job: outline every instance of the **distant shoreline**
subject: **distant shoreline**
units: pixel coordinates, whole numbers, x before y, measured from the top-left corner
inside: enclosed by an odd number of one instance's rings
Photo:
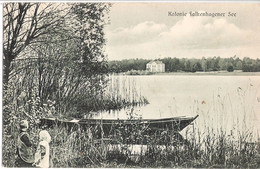
[[[209,75],[224,76],[260,76],[260,72],[224,72],[220,71],[222,72],[193,72],[195,73],[189,72],[172,72],[156,73],[152,75],[190,75],[205,76]]]
[[[202,72],[164,72],[148,74],[147,73],[146,71],[135,71],[139,73],[134,74],[130,74],[126,72],[118,73],[119,74],[115,73],[118,75],[136,76],[149,76],[161,75],[163,76],[168,75],[181,76],[179,75],[196,76],[211,76],[209,75],[218,76],[260,76],[260,72],[246,72],[236,71],[232,72],[222,71]]]

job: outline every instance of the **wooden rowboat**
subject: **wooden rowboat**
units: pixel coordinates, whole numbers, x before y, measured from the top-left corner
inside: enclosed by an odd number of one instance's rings
[[[138,119],[126,120],[122,120],[116,119],[118,120],[97,119],[83,119],[78,122],[79,124],[84,125],[93,126],[98,125],[102,125],[104,129],[105,128],[111,128],[111,126],[116,126],[114,125],[122,124],[126,126],[130,126],[134,124],[143,125],[144,125],[151,129],[158,130],[166,130],[164,129],[173,130],[177,132],[178,132],[182,130],[195,120],[198,116],[198,115],[194,117],[175,117],[171,118],[153,119]]]
[[[194,121],[198,116],[197,114],[195,117],[175,117],[171,118],[153,119],[133,119],[129,120],[115,119],[95,119],[65,120],[61,120],[54,118],[42,118],[41,121],[40,125],[42,126],[46,126],[50,127],[54,125],[65,125],[71,127],[74,125],[78,125],[88,127],[102,126],[102,127],[104,131],[108,131],[112,128],[119,125],[129,126],[134,125],[141,125],[145,126],[151,130],[170,130],[178,132],[182,130]]]
[[[60,120],[56,118],[45,118],[41,119],[40,125],[50,127],[58,126],[66,128],[70,131],[74,129],[78,129],[79,127],[83,130],[87,131],[88,129],[92,129],[93,133],[94,133],[93,138],[98,139],[110,138],[117,132],[121,132],[125,134],[127,133],[140,132],[144,135],[156,136],[160,137],[165,131],[170,132],[174,136],[174,140],[177,140],[178,143],[184,141],[183,137],[178,133],[193,122],[198,116],[198,115],[194,117],[175,117],[171,118],[153,119],[139,119],[123,120],[115,119],[117,120],[101,119],[96,119],[64,120]],[[138,144],[146,144],[150,141],[143,139],[142,141],[134,140],[124,140],[123,142],[127,144],[131,143]],[[161,144],[165,143],[165,140],[159,143]]]

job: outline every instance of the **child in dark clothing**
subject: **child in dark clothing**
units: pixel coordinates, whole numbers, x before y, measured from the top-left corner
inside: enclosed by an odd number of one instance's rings
[[[18,157],[16,161],[16,167],[32,167],[32,163],[34,162],[34,156],[32,150],[32,144],[30,138],[30,137],[27,131],[29,127],[28,121],[24,120],[23,119],[20,123],[20,133],[18,137],[17,143],[18,143],[17,147],[17,151]]]

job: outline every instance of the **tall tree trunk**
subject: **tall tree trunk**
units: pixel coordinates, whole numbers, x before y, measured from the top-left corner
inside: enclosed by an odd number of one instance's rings
[[[9,58],[11,58],[11,56],[5,56],[3,60],[3,89],[6,90],[8,85],[10,70],[10,68],[11,62]]]

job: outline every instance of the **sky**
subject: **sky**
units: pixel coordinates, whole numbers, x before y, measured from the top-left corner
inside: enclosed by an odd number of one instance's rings
[[[113,5],[109,14],[110,18],[110,24],[105,27],[105,34],[107,42],[105,50],[109,60],[117,60],[138,58],[147,59],[155,59],[168,57],[187,58],[196,58],[220,56],[222,58],[235,56],[241,58],[248,57],[256,59],[260,57],[260,3],[183,3],[177,2],[173,3],[151,2],[142,3],[130,2],[116,2]],[[224,13],[225,15],[213,17],[211,16],[190,16],[190,12],[206,13]],[[187,13],[186,16],[174,15],[176,13]],[[233,16],[228,16],[230,12]]]

